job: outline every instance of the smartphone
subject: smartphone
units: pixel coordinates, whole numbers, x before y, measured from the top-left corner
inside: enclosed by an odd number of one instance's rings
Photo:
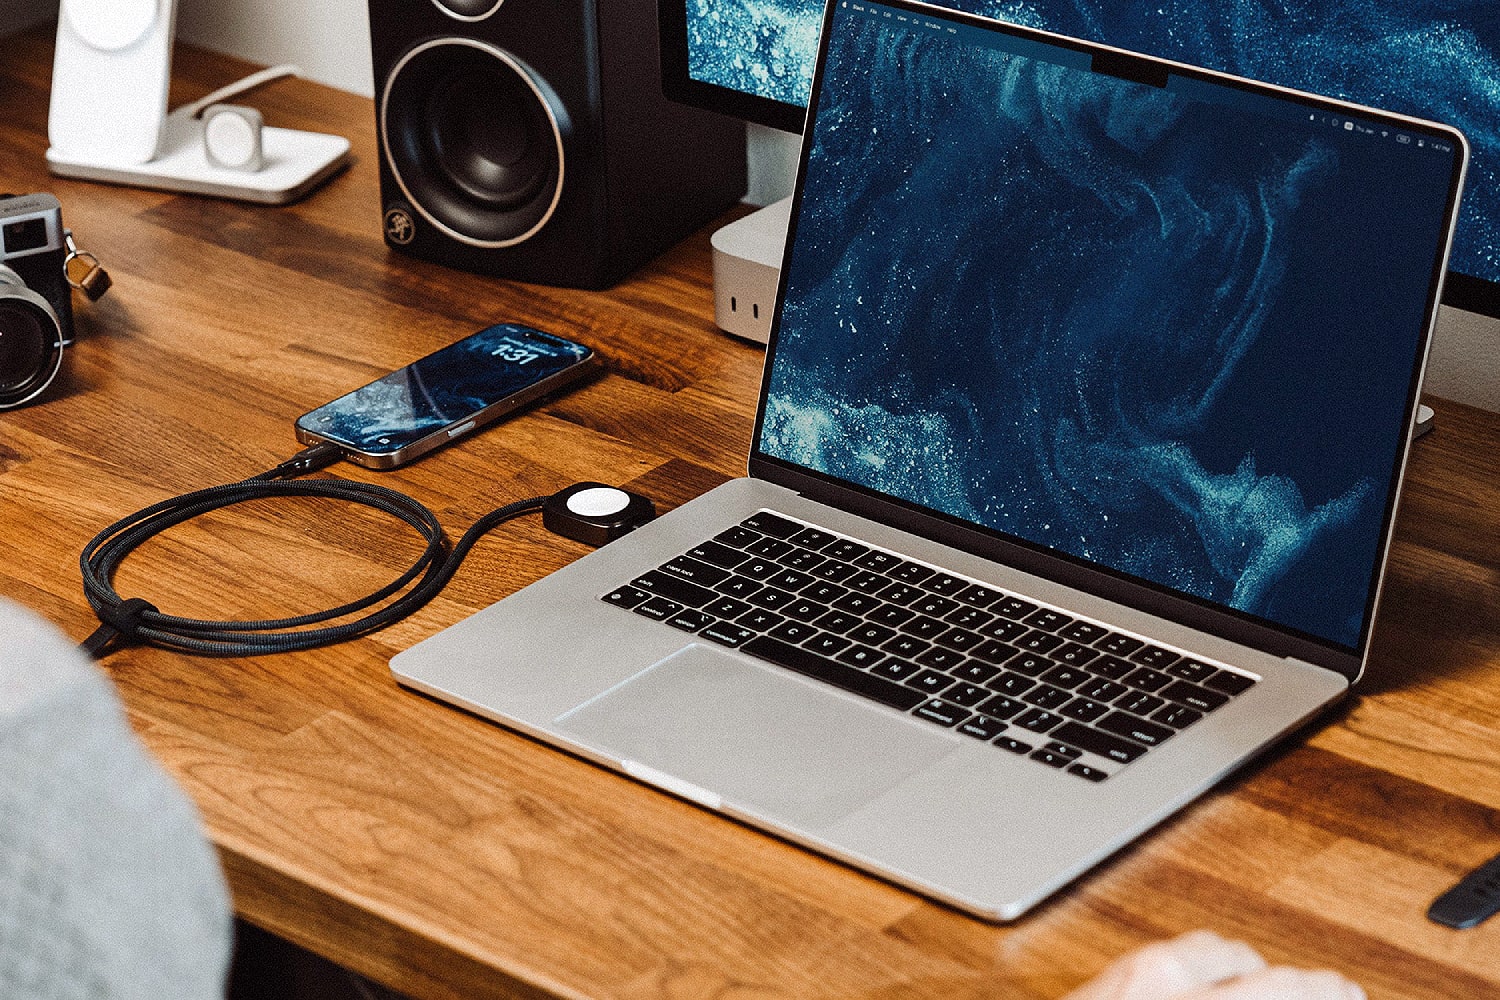
[[[465,436],[507,414],[588,374],[596,362],[595,352],[583,345],[527,326],[506,323],[488,327],[299,417],[295,425],[297,439],[306,444],[328,441],[340,446],[349,461],[368,468],[385,469],[401,466],[438,447]]]

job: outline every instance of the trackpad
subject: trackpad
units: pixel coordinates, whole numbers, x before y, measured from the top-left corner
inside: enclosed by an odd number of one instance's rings
[[[591,746],[691,784],[763,816],[805,828],[829,825],[955,749],[956,737],[889,714],[854,698],[706,646],[693,644],[557,719],[558,727]]]

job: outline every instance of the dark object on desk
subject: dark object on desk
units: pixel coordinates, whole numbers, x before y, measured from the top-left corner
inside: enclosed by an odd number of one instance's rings
[[[1434,922],[1458,929],[1468,929],[1476,926],[1500,911],[1500,854],[1460,879],[1457,884],[1437,898],[1428,910],[1428,917]]]
[[[662,95],[654,51],[638,37],[655,19],[655,0],[505,4],[492,0],[369,0],[386,244],[411,255],[475,272],[566,287],[605,288],[735,203],[745,193],[745,136],[742,124],[668,102]]]
[[[596,547],[615,540],[656,517],[655,505],[647,497],[595,482],[583,482],[570,487],[548,498],[543,508],[544,526],[550,531]]]

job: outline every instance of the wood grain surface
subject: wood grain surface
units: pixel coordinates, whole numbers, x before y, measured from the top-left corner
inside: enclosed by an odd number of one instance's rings
[[[400,626],[323,651],[249,659],[205,659],[134,647],[104,660],[142,737],[195,798],[227,870],[239,913],[249,921],[422,1000],[534,997],[905,998],[1058,997],[1130,947],[1200,925],[1249,940],[1273,960],[1341,969],[1380,1000],[1500,997],[1500,919],[1465,933],[1426,922],[1426,905],[1467,869],[1500,851],[1500,416],[1436,400],[1439,428],[1416,447],[1368,678],[1345,710],[1220,788],[1014,926],[990,926],[397,687],[386,667],[390,655],[583,554],[583,547],[545,532],[536,518],[511,523],[479,545],[442,597]],[[78,313],[79,343],[46,401],[0,415],[0,590],[82,639],[95,623],[81,593],[77,561],[84,542],[111,520],[173,494],[254,475],[296,451],[291,421],[306,410],[495,320],[523,321],[592,343],[608,361],[600,380],[404,470],[381,474],[342,465],[323,473],[390,485],[426,501],[454,535],[485,510],[588,478],[631,485],[671,507],[742,471],[763,354],[713,328],[707,229],[606,294],[563,291],[461,274],[389,253],[381,242],[371,102],[302,81],[280,82],[255,96],[269,123],[348,135],[354,165],[296,206],[272,208],[49,178],[44,161],[51,37],[43,30],[0,42],[0,188],[58,194],[66,222],[114,274],[115,291]],[[176,614],[265,618],[338,603],[388,580],[416,554],[416,539],[401,524],[330,502],[291,501],[235,508],[174,529],[126,561],[117,587]],[[173,99],[195,98],[251,68],[223,57],[179,49]]]

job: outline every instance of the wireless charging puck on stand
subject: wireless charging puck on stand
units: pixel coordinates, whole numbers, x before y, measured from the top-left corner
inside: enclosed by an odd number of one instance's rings
[[[543,524],[549,531],[597,547],[622,536],[656,517],[654,503],[644,496],[595,482],[583,482],[570,487],[548,498],[543,507]]]

